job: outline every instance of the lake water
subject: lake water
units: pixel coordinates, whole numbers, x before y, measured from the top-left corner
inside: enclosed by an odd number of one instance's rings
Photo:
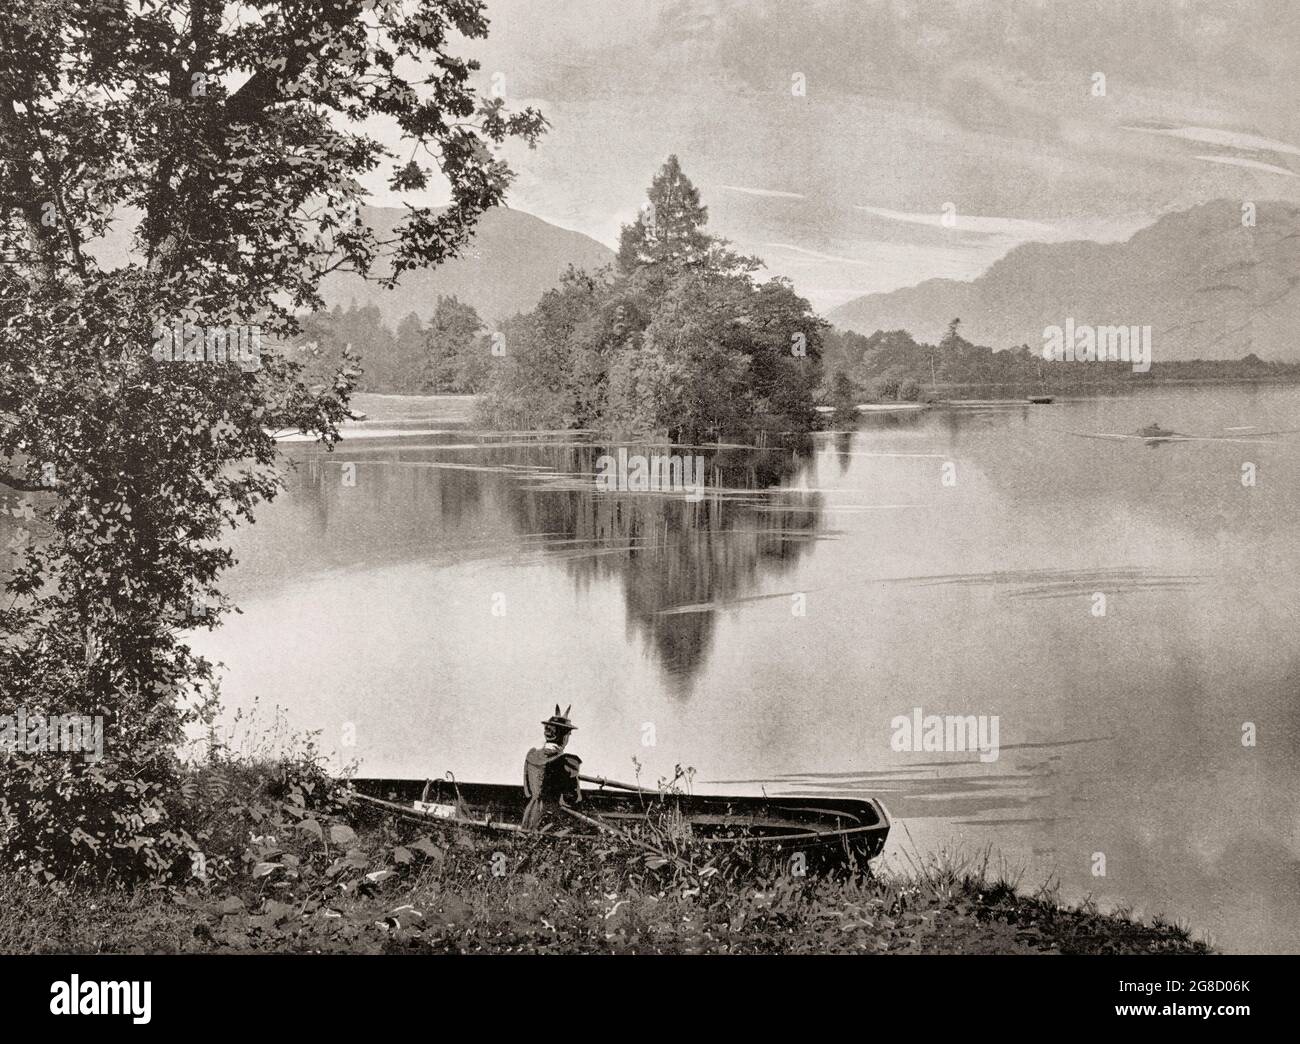
[[[879,796],[895,818],[886,860],[952,843],[993,849],[1030,886],[1058,880],[1065,896],[1182,920],[1228,950],[1300,951],[1300,659],[1295,641],[1300,584],[1300,434],[1251,435],[1300,428],[1300,388],[1167,389],[1039,406],[1015,405],[865,417],[857,430],[819,434],[800,450],[732,446],[677,449],[704,457],[705,495],[597,491],[597,457],[617,450],[576,436],[474,433],[443,401],[362,397],[370,415],[332,455],[305,444],[286,448],[301,463],[283,496],[235,539],[241,562],[227,585],[244,612],[195,644],[227,667],[222,694],[229,708],[282,705],[292,728],[321,730],[322,746],[359,760],[362,774],[515,782],[553,704],[573,705],[576,750],[590,773],[652,782],[690,765],[696,791]],[[896,721],[921,714],[997,716],[997,759],[969,751],[898,750]],[[1198,438],[1153,444],[1122,436],[1153,422]]]

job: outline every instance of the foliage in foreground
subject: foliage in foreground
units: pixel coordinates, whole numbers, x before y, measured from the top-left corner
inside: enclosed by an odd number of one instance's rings
[[[297,334],[299,311],[320,307],[319,283],[331,271],[349,271],[393,285],[404,272],[456,256],[485,211],[502,203],[513,173],[492,150],[515,138],[533,145],[546,123],[534,109],[510,113],[502,99],[475,96],[476,63],[456,56],[456,40],[486,37],[488,20],[479,0],[368,0],[169,3],[32,0],[0,8],[0,409],[0,487],[20,493],[31,528],[0,552],[0,717],[74,714],[100,719],[106,757],[97,764],[20,756],[0,760],[0,864],[63,879],[81,874],[152,878],[174,872],[203,841],[183,824],[175,750],[187,727],[207,719],[213,666],[190,650],[187,634],[214,625],[231,607],[218,582],[233,561],[227,534],[284,487],[276,430],[310,434],[332,448],[359,373],[347,354],[319,373],[270,347]],[[364,177],[383,167],[392,193],[409,197],[445,180],[449,207],[410,206],[390,235],[363,222]],[[115,222],[131,228],[133,254],[115,267],[93,247]],[[380,117],[400,141],[384,143],[366,130]]]
[[[723,862],[661,857],[620,839],[482,841],[363,811],[308,758],[253,765],[222,761],[187,780],[190,823],[206,851],[188,881],[134,889],[84,882],[44,884],[10,874],[0,878],[0,952],[426,952],[999,953],[1210,952],[1179,927],[1061,905],[1050,891],[1025,897],[1007,880],[990,878],[987,861],[942,854],[905,872],[838,878],[796,877],[784,863],[741,852]]]

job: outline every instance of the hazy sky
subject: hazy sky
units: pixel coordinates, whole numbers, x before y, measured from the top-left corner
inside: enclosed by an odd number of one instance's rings
[[[710,207],[710,229],[760,257],[824,310],[860,294],[908,285],[936,276],[972,278],[1016,243],[1031,239],[1122,238],[1160,214],[1215,197],[1300,199],[1300,3],[1289,0],[489,0],[492,38],[460,50],[482,59],[482,86],[503,85],[507,104],[540,106],[553,125],[536,152],[507,150],[519,175],[509,205],[614,245],[620,223],[631,220],[658,165],[674,151]],[[1097,72],[1105,76],[1105,96],[1093,93]]]

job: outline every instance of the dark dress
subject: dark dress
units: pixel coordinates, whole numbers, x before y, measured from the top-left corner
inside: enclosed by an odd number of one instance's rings
[[[581,760],[577,755],[566,753],[556,747],[547,747],[530,749],[525,760],[524,793],[528,801],[522,821],[523,828],[537,830],[548,826],[563,827],[570,825],[570,817],[565,816],[557,809],[561,801],[570,806],[580,805],[581,797],[579,778]]]

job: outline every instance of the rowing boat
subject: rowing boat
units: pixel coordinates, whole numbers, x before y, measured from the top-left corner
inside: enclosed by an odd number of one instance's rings
[[[862,868],[882,850],[891,825],[885,809],[876,799],[732,797],[654,791],[586,776],[599,785],[582,788],[582,801],[562,830],[529,831],[520,826],[526,802],[521,786],[435,780],[360,778],[350,782],[356,799],[376,810],[427,823],[438,831],[494,836],[520,834],[544,839],[596,836],[604,833],[635,837],[635,827],[666,813],[682,828],[684,844],[713,851],[747,842],[759,848],[792,855],[801,852],[809,869]]]
[[[1137,435],[1142,438],[1151,441],[1167,441],[1180,437],[1178,433],[1170,430],[1164,429],[1157,423],[1138,429]]]

